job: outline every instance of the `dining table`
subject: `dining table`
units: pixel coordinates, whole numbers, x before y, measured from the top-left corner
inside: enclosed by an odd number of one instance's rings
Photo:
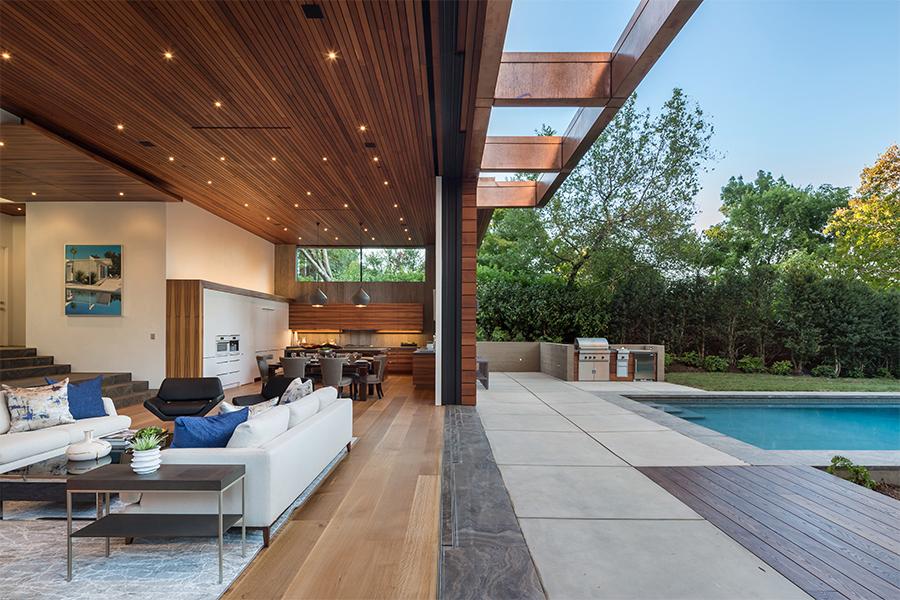
[[[343,374],[352,378],[356,394],[352,396],[354,400],[364,401],[368,401],[368,384],[367,386],[368,375],[374,373],[375,365],[373,360],[362,357],[355,360],[346,359],[343,365]],[[306,364],[306,374],[307,378],[315,377],[321,379],[321,365],[317,358],[313,358]],[[280,360],[269,362],[269,371],[271,375],[279,368],[283,368]]]

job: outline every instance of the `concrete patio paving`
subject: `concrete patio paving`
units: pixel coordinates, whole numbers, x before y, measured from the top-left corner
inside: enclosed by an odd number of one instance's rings
[[[736,599],[807,598],[804,592],[635,468],[641,466],[740,465],[744,462],[603,399],[595,392],[691,391],[686,387],[654,382],[633,384],[564,382],[539,373],[491,373],[491,390],[479,390],[477,409],[528,546],[549,598],[634,598]]]

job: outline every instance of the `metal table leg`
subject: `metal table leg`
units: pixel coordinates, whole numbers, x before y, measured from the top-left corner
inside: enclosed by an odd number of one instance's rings
[[[223,492],[219,490],[218,495],[218,560],[219,574],[218,581],[220,585],[223,580]]]
[[[73,564],[72,528],[72,494],[67,490],[66,494],[67,516],[67,575],[66,580],[71,582],[72,576]],[[98,497],[98,513],[99,511],[99,495]]]
[[[110,512],[110,493],[106,491],[105,496],[105,516],[109,516]],[[106,557],[110,557],[110,538],[106,536],[105,553]]]
[[[242,557],[245,557],[246,536],[245,517],[245,476],[241,476],[241,539]]]

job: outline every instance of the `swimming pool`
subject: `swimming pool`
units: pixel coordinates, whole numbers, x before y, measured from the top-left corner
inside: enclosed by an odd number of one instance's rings
[[[900,404],[752,404],[660,403],[665,411],[686,420],[764,449],[779,450],[900,450]]]

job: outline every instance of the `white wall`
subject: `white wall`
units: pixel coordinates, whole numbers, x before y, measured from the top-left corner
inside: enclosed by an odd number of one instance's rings
[[[149,380],[151,387],[158,387],[165,374],[166,258],[166,205],[161,203],[66,202],[54,203],[35,202],[28,205],[25,242],[27,275],[26,282],[26,343],[56,357],[57,362],[71,364],[74,371],[131,372],[136,380]],[[65,244],[122,244],[122,317],[70,316],[64,315],[64,248]]]
[[[7,308],[8,336],[7,340],[0,339],[0,344],[6,343],[10,345],[25,345],[26,335],[25,331],[26,323],[25,256],[25,217],[11,216],[0,214],[0,247],[5,247],[8,261],[8,303]]]
[[[218,283],[266,293],[274,293],[274,271],[275,257],[273,244],[230,223],[188,202],[166,204],[167,222],[166,277],[170,279],[202,279]]]

